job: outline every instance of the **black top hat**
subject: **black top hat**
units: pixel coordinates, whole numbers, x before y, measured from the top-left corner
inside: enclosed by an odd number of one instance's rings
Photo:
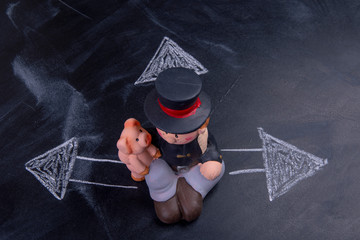
[[[193,70],[184,68],[171,68],[165,70],[159,74],[155,83],[156,89],[152,90],[146,97],[144,107],[145,113],[149,120],[158,128],[166,132],[170,133],[185,134],[196,130],[204,124],[210,113],[211,109],[211,103],[210,99],[205,93],[201,91],[202,87],[202,82],[200,78]]]

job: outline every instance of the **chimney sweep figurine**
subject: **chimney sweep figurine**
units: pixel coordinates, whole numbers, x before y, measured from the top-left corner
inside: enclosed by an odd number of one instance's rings
[[[170,68],[160,73],[155,83],[155,88],[147,95],[144,106],[145,113],[149,120],[155,127],[158,135],[153,136],[154,144],[160,149],[161,157],[151,161],[148,174],[144,176],[151,196],[154,201],[155,212],[161,221],[168,224],[174,223],[184,220],[190,222],[196,219],[200,216],[204,199],[207,194],[219,181],[224,174],[225,166],[219,153],[214,139],[209,133],[207,127],[211,110],[210,98],[202,91],[202,82],[200,78],[193,70],[182,68]]]

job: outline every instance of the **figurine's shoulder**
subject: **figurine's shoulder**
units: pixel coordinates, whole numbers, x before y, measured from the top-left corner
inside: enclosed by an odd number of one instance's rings
[[[210,144],[211,145],[215,145],[217,147],[216,139],[215,138],[213,134],[212,135],[210,131],[208,131],[208,146]]]
[[[222,161],[222,157],[218,149],[214,136],[209,132],[208,131],[207,146],[206,151],[204,152],[202,157],[201,158],[202,162],[213,161],[217,161],[221,163]]]
[[[201,149],[203,155],[207,149],[208,143],[208,129],[206,128],[203,133],[199,134],[198,138],[197,139],[198,144]]]

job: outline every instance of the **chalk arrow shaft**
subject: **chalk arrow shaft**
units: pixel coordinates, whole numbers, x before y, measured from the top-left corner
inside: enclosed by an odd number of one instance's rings
[[[103,159],[89,158],[90,157],[77,156],[76,159],[87,161],[98,162],[107,162],[119,164],[124,164],[124,163],[118,160]]]
[[[240,170],[234,171],[229,173],[229,175],[234,175],[241,174],[250,173],[254,173],[265,172],[265,169],[242,169],[244,170]]]
[[[253,149],[221,149],[221,151],[226,152],[261,152],[264,150],[261,148],[255,148]]]
[[[109,187],[122,188],[133,189],[137,189],[137,187],[135,186],[130,186],[118,185],[106,184],[94,182],[87,181],[75,179],[69,179],[69,182],[73,182],[85,184],[94,185]]]

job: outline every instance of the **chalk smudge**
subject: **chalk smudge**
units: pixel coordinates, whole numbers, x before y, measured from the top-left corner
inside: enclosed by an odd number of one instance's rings
[[[14,26],[15,28],[26,33],[26,28],[37,29],[47,22],[52,19],[60,12],[59,8],[53,6],[51,0],[50,0],[43,4],[32,4],[30,8],[28,6],[22,7],[25,3],[19,1],[14,3],[9,3],[7,8],[6,13],[8,17]]]
[[[19,6],[17,5],[21,2],[19,1],[15,3],[11,3],[9,4],[7,9],[6,12],[7,15],[10,20],[15,27],[16,28],[18,29],[18,27],[16,23],[15,24],[14,15],[14,10],[16,6]]]

